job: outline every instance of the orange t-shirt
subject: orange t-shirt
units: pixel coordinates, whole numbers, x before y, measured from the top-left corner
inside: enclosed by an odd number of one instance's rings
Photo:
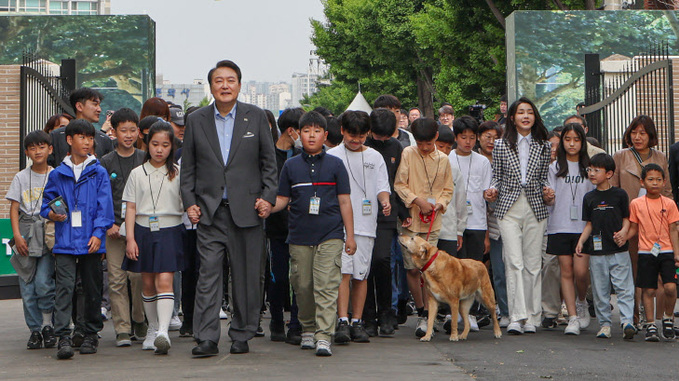
[[[652,199],[645,196],[639,197],[633,200],[630,204],[630,221],[638,224],[639,246],[639,254],[650,253],[655,242],[660,244],[660,252],[673,252],[673,249],[669,234],[669,225],[675,222],[679,221],[679,211],[675,203],[672,199],[661,195],[659,199]]]

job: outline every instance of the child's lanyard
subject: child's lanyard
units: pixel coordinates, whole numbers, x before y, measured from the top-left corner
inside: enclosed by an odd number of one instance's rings
[[[35,215],[35,212],[38,206],[38,203],[42,198],[48,177],[51,170],[48,169],[47,173],[45,174],[45,178],[43,184],[40,195],[35,201],[35,205],[31,199],[33,195],[32,180],[32,173],[33,173],[32,169],[29,169],[29,204],[31,207],[30,214],[31,216]]]
[[[663,216],[666,211],[664,207],[664,203],[661,195],[660,199],[661,203],[660,219],[660,223],[659,230],[656,226],[652,216],[650,210],[648,203],[648,196],[644,197],[644,198],[646,205],[648,214],[650,219],[657,238],[655,242],[657,244],[659,244],[660,238],[660,232],[662,228],[662,226]]]
[[[361,186],[354,176],[352,171],[351,166],[349,159],[349,152],[345,144],[344,146],[345,150],[345,154],[347,161],[347,166],[349,170],[349,172],[352,178],[364,195],[364,198],[367,199],[367,189],[365,173],[365,169],[364,156],[363,151],[361,151],[361,164],[363,175],[363,187],[361,187]]]
[[[569,183],[569,185],[572,197],[572,203],[570,207],[570,220],[579,220],[580,218],[578,207],[576,204],[576,196],[578,189],[578,185],[577,180],[580,174],[579,171],[576,176],[571,176],[571,174],[569,171],[568,176],[572,179]],[[573,187],[573,183],[575,183],[575,187]]]
[[[465,189],[467,195],[468,193],[468,188],[471,175],[471,169],[472,163],[473,153],[469,155],[469,161],[467,177],[466,181],[466,185]],[[458,164],[458,168],[459,168],[461,172],[461,165],[459,161],[459,154],[458,156],[456,152],[455,155]],[[426,171],[426,167],[425,165],[425,169]]]
[[[161,182],[158,192],[157,198],[154,200],[151,184],[150,174],[148,174],[143,164],[142,167],[143,171],[144,170],[146,176],[147,176],[149,187],[151,199],[152,199],[153,211],[154,216],[156,215],[156,211],[157,203],[159,200],[162,189],[163,183],[164,185],[164,180],[167,175],[167,174],[164,175]]]
[[[437,160],[437,165],[435,175],[432,182],[431,180],[430,182],[430,176],[429,176],[427,167],[426,162],[423,156],[418,152],[418,153],[422,160],[429,189],[430,196],[433,198],[433,187],[437,178],[440,162],[440,160]]]

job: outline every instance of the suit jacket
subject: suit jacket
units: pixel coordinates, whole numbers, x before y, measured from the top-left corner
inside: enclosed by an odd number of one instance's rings
[[[626,148],[618,151],[612,156],[616,165],[616,169],[613,176],[610,181],[611,185],[621,188],[627,192],[630,201],[638,197],[641,187],[640,181],[641,177],[641,167],[631,150]],[[656,149],[652,149],[650,157],[642,162],[642,166],[652,163],[658,164],[666,174],[670,172],[668,166],[668,161],[664,153]],[[673,198],[671,182],[667,181],[664,188],[661,193],[665,197]]]
[[[61,127],[50,132],[51,138],[52,138],[53,152],[48,159],[48,163],[55,168],[60,165],[63,160],[68,153],[70,148],[67,142],[65,134],[65,127]],[[100,159],[108,153],[114,150],[113,142],[107,135],[99,130],[95,130],[95,154],[98,159]]]
[[[493,157],[492,165],[493,169],[493,176],[491,182],[491,188],[497,189],[499,193],[495,210],[495,216],[501,220],[518,198],[523,188],[529,203],[538,221],[548,218],[548,212],[543,199],[543,186],[548,185],[547,180],[548,168],[550,163],[551,143],[547,141],[540,143],[535,139],[531,139],[526,181],[526,187],[521,186],[521,179],[520,162],[517,150],[511,149],[506,139],[497,139],[492,153]]]
[[[275,152],[271,133],[265,113],[254,105],[238,102],[237,106],[231,145],[227,165],[224,164],[215,123],[215,107],[213,103],[190,114],[187,119],[182,153],[181,174],[181,185],[182,197],[185,208],[197,204],[201,209],[201,224],[211,225],[215,213],[221,202],[226,186],[232,217],[236,225],[242,228],[256,226],[262,223],[254,207],[257,198],[261,198],[275,205],[277,190],[277,173]]]
[[[669,177],[673,195],[676,203],[679,198],[679,142],[671,145],[669,151]]]

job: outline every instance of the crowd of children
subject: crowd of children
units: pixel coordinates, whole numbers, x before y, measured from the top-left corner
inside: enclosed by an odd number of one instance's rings
[[[660,164],[640,164],[639,183],[644,192],[633,198],[611,183],[617,171],[615,158],[603,152],[591,156],[583,119],[572,119],[550,137],[534,104],[524,97],[509,105],[504,127],[494,122],[480,123],[471,116],[454,117],[446,108],[446,124],[424,117],[413,118],[407,130],[397,127],[401,105],[395,97],[385,94],[376,100],[373,112],[347,111],[336,117],[290,108],[280,115],[275,147],[279,180],[277,200],[265,224],[271,253],[268,293],[271,313],[270,338],[314,350],[317,356],[332,356],[331,343],[370,342],[371,337],[393,335],[403,321],[407,299],[412,298],[418,318],[415,333],[418,338],[426,334],[427,290],[409,254],[396,241],[398,235],[419,236],[450,255],[488,263],[497,297],[500,326],[517,335],[556,328],[556,310],[564,303],[565,334],[578,335],[590,325],[590,303],[599,324],[598,338],[611,338],[611,284],[615,293],[624,340],[645,329],[645,341],[673,340],[679,246],[679,213],[675,201],[663,194],[670,175]],[[192,247],[180,191],[179,142],[169,121],[149,115],[144,136],[145,151],[137,149],[140,120],[134,111],[123,107],[109,120],[117,142],[114,150],[98,159],[94,154],[96,132],[90,120],[77,116],[63,130],[70,153],[54,167],[48,165],[54,138],[41,130],[29,133],[22,143],[32,165],[17,173],[7,193],[14,237],[12,263],[18,273],[26,323],[30,331],[28,349],[57,347],[58,359],[72,358],[76,346],[81,354],[96,353],[103,324],[101,312],[103,255],[107,259],[108,285],[117,346],[130,346],[133,339],[143,340],[142,348],[166,355],[171,347],[169,331],[175,308],[174,273],[194,270]],[[481,305],[475,305],[469,318],[473,332],[489,323]],[[82,91],[73,108],[81,111],[88,102],[99,108],[100,94]],[[327,140],[331,127],[338,124],[341,140],[332,148]],[[452,317],[448,306],[440,308],[444,330],[450,331]],[[635,314],[635,286],[641,289],[642,317]],[[638,257],[631,258],[627,242],[638,238]],[[291,311],[287,335],[283,311],[286,307]],[[191,322],[184,322],[182,334],[191,334]],[[74,328],[83,336],[75,342]],[[79,287],[84,298],[74,297]]]

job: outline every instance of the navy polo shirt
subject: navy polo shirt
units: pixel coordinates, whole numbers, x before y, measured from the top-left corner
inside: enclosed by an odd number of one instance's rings
[[[286,161],[280,175],[278,195],[290,198],[288,220],[289,226],[287,243],[296,245],[315,246],[330,239],[344,239],[344,227],[340,211],[338,194],[350,194],[350,185],[348,175],[342,160],[336,157],[328,155],[323,151],[317,155],[311,156],[304,152]],[[309,214],[310,199],[315,196],[320,198],[320,209],[318,215]]]

